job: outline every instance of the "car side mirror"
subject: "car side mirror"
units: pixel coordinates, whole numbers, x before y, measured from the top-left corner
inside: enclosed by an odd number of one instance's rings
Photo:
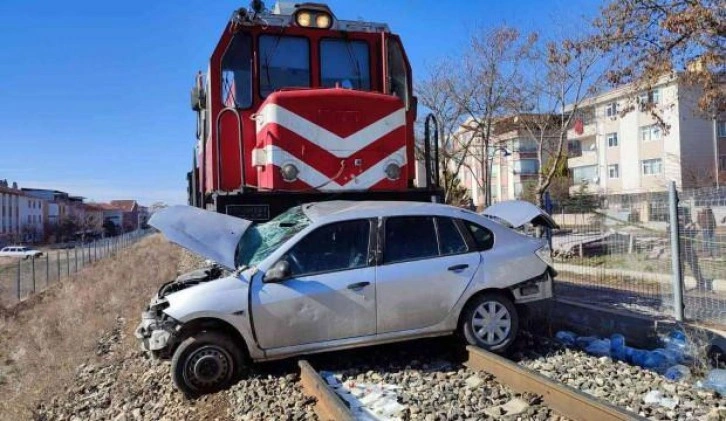
[[[264,283],[270,283],[279,282],[285,279],[289,276],[291,272],[289,263],[285,260],[280,260],[268,270],[263,279]]]

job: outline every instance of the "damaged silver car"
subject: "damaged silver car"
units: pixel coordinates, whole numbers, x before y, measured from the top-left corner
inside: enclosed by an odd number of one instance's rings
[[[144,349],[158,357],[172,359],[172,378],[177,387],[190,397],[228,387],[250,362],[285,358],[296,355],[457,333],[468,343],[501,353],[517,336],[519,320],[518,304],[551,298],[553,271],[547,242],[521,234],[480,214],[441,204],[404,202],[359,202],[333,201],[308,204],[293,208],[266,223],[254,225],[249,221],[185,206],[170,207],[155,214],[149,222],[172,241],[217,263],[185,275],[162,287],[151,302],[136,333]],[[495,216],[506,220],[506,213]]]

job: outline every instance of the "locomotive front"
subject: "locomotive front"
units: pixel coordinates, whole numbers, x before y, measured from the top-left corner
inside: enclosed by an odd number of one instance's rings
[[[240,9],[233,15],[212,55],[206,75],[199,74],[192,92],[192,108],[197,112],[198,128],[193,170],[188,174],[190,204],[252,220],[266,220],[299,203],[332,199],[371,200],[430,200],[440,194],[427,174],[427,188],[415,187],[416,166],[413,125],[416,117],[416,100],[412,92],[411,69],[399,37],[390,33],[386,24],[338,20],[327,6],[313,3],[290,5],[278,3],[271,12],[265,12],[258,1],[253,10]]]

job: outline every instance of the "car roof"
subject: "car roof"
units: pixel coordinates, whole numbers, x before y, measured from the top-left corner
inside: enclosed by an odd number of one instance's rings
[[[411,215],[436,215],[456,217],[468,214],[476,216],[474,212],[444,204],[427,202],[395,201],[338,201],[316,202],[302,205],[303,213],[315,223],[358,218],[368,218],[386,216]]]

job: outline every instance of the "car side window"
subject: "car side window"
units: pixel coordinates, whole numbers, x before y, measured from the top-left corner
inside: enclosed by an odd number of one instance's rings
[[[494,244],[494,236],[492,231],[482,226],[472,222],[468,221],[463,221],[465,225],[469,231],[479,251],[483,251],[488,250],[492,248]]]
[[[436,218],[439,239],[440,251],[440,255],[452,255],[465,253],[469,250],[466,243],[454,221],[450,218],[440,217]]]
[[[437,256],[439,253],[433,217],[406,217],[394,217],[386,219],[385,228],[384,259],[384,263],[391,263]]]
[[[329,224],[313,231],[301,240],[289,250],[283,258],[290,264],[291,273],[292,277],[316,273],[355,269],[367,266],[368,260],[370,233],[370,220],[355,220]]]

